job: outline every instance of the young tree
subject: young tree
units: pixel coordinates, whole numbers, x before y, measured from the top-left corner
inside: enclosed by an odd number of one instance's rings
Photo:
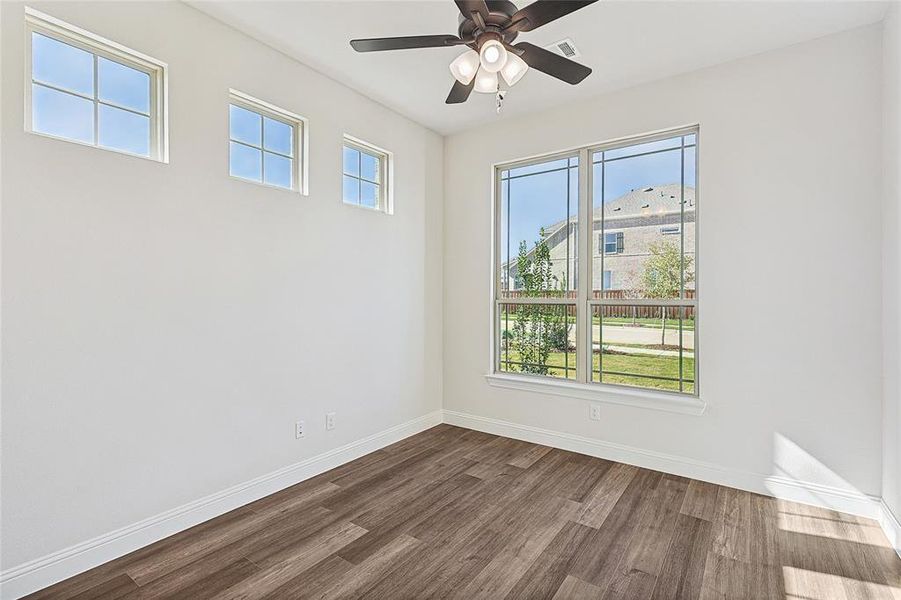
[[[564,314],[557,316],[558,307],[533,304],[521,304],[517,306],[517,316],[513,328],[513,347],[519,352],[521,372],[548,375],[547,362],[552,349],[560,343],[560,329],[563,328],[563,343],[568,343],[568,325],[564,307]],[[538,239],[530,253],[525,240],[520,243],[516,270],[517,288],[521,290],[524,297],[552,296],[563,293],[561,285],[565,287],[553,273],[550,250],[547,244],[545,231],[541,228]]]
[[[693,257],[685,255],[683,259],[679,248],[676,244],[669,242],[656,242],[649,245],[650,257],[644,262],[644,269],[641,276],[641,287],[645,298],[678,298],[683,284],[683,268],[684,270],[684,285],[694,282]],[[661,307],[662,330],[661,335],[661,346],[665,345],[666,323],[666,307]]]

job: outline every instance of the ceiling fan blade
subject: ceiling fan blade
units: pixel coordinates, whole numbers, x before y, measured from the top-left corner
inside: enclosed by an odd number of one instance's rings
[[[446,104],[456,104],[466,102],[474,87],[475,81],[475,77],[467,86],[456,80],[446,100]]]
[[[577,84],[586,78],[593,70],[574,61],[558,55],[545,49],[526,42],[521,42],[512,47],[522,51],[521,58],[531,67],[551,76],[573,85]]]
[[[504,29],[507,31],[528,32],[594,3],[598,0],[538,0],[516,12],[511,18],[511,24]]]
[[[416,36],[381,38],[357,39],[351,40],[350,45],[358,52],[367,52],[380,51],[453,46],[464,44],[464,40],[452,35],[427,35],[425,36]]]
[[[489,15],[489,10],[485,1],[486,0],[455,0],[456,3],[462,15],[467,19],[472,19],[472,13],[477,13],[482,16],[483,20],[487,20]]]

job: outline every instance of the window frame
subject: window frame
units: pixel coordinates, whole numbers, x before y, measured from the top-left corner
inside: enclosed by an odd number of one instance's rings
[[[299,193],[304,196],[309,196],[308,169],[308,120],[302,116],[238,90],[229,88],[228,108],[233,105],[290,126],[292,130],[292,147],[293,157],[288,157],[278,152],[267,150],[263,147],[264,141],[261,136],[261,147],[232,139],[230,117],[227,115],[227,135],[226,172],[230,179],[283,191]],[[241,177],[231,174],[231,149],[229,145],[233,142],[261,151],[261,181]],[[266,152],[292,160],[291,188],[265,183],[265,162],[264,157]]]
[[[700,182],[700,128],[698,123],[641,135],[625,137],[566,150],[492,165],[492,241],[490,301],[491,307],[488,383],[497,387],[551,394],[699,415],[706,411],[706,402],[701,400],[699,356],[700,328],[698,293],[700,276],[699,247],[700,243],[698,205]],[[694,135],[696,158],[695,170],[694,297],[670,299],[594,299],[592,273],[595,248],[593,192],[594,158],[595,153],[677,137]],[[575,299],[518,298],[513,302],[502,297],[501,266],[501,227],[502,171],[557,160],[575,155],[579,158],[578,217],[578,257],[577,281],[592,283],[588,286],[577,286]],[[694,362],[695,372],[693,393],[645,388],[613,383],[593,381],[592,352],[585,352],[584,347],[590,342],[592,318],[596,306],[616,305],[691,306],[694,310]],[[498,353],[501,343],[499,316],[502,304],[532,303],[576,306],[576,328],[577,367],[576,380],[500,371]],[[604,271],[604,252],[598,252],[601,260],[600,273]],[[600,235],[605,235],[602,210]]]
[[[393,153],[363,140],[345,133],[343,137],[342,149],[341,174],[342,189],[341,200],[342,205],[358,208],[390,215],[394,213],[393,198]],[[379,180],[377,184],[379,192],[376,207],[365,206],[361,202],[353,203],[344,201],[343,194],[343,176],[351,177],[361,182],[376,183],[359,176],[344,173],[343,154],[344,147],[349,147],[363,154],[364,153],[379,159]]]
[[[25,131],[35,135],[158,162],[168,163],[168,64],[113,41],[31,8],[25,6]],[[150,135],[149,154],[145,155],[100,145],[99,140],[99,109],[101,105],[137,112],[98,99],[97,62],[98,56],[148,74],[150,81],[149,102]],[[89,53],[94,57],[94,98],[88,98],[84,95],[33,80],[33,36],[34,32]],[[33,127],[33,87],[35,83],[42,86],[91,101],[94,112],[94,139],[93,143],[37,131]]]

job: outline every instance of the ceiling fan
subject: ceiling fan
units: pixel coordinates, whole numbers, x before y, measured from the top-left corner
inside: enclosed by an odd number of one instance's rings
[[[349,42],[355,51],[366,52],[437,47],[466,46],[470,48],[450,63],[450,70],[456,80],[446,100],[447,105],[465,102],[473,90],[482,93],[499,93],[499,74],[509,87],[518,82],[530,67],[573,85],[579,83],[591,73],[591,69],[574,61],[527,42],[513,43],[519,33],[531,31],[593,3],[598,0],[538,0],[520,10],[510,0],[455,0],[460,11],[458,35],[433,35],[381,38],[355,39]]]

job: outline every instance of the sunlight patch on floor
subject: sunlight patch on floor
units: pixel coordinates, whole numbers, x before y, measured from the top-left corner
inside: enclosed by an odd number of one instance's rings
[[[783,566],[783,575],[786,600],[901,600],[901,588],[877,583],[862,581],[840,576],[787,566]]]
[[[891,547],[879,524],[874,520],[841,513],[828,509],[781,500],[778,500],[778,528],[783,531],[830,538],[887,548]]]

